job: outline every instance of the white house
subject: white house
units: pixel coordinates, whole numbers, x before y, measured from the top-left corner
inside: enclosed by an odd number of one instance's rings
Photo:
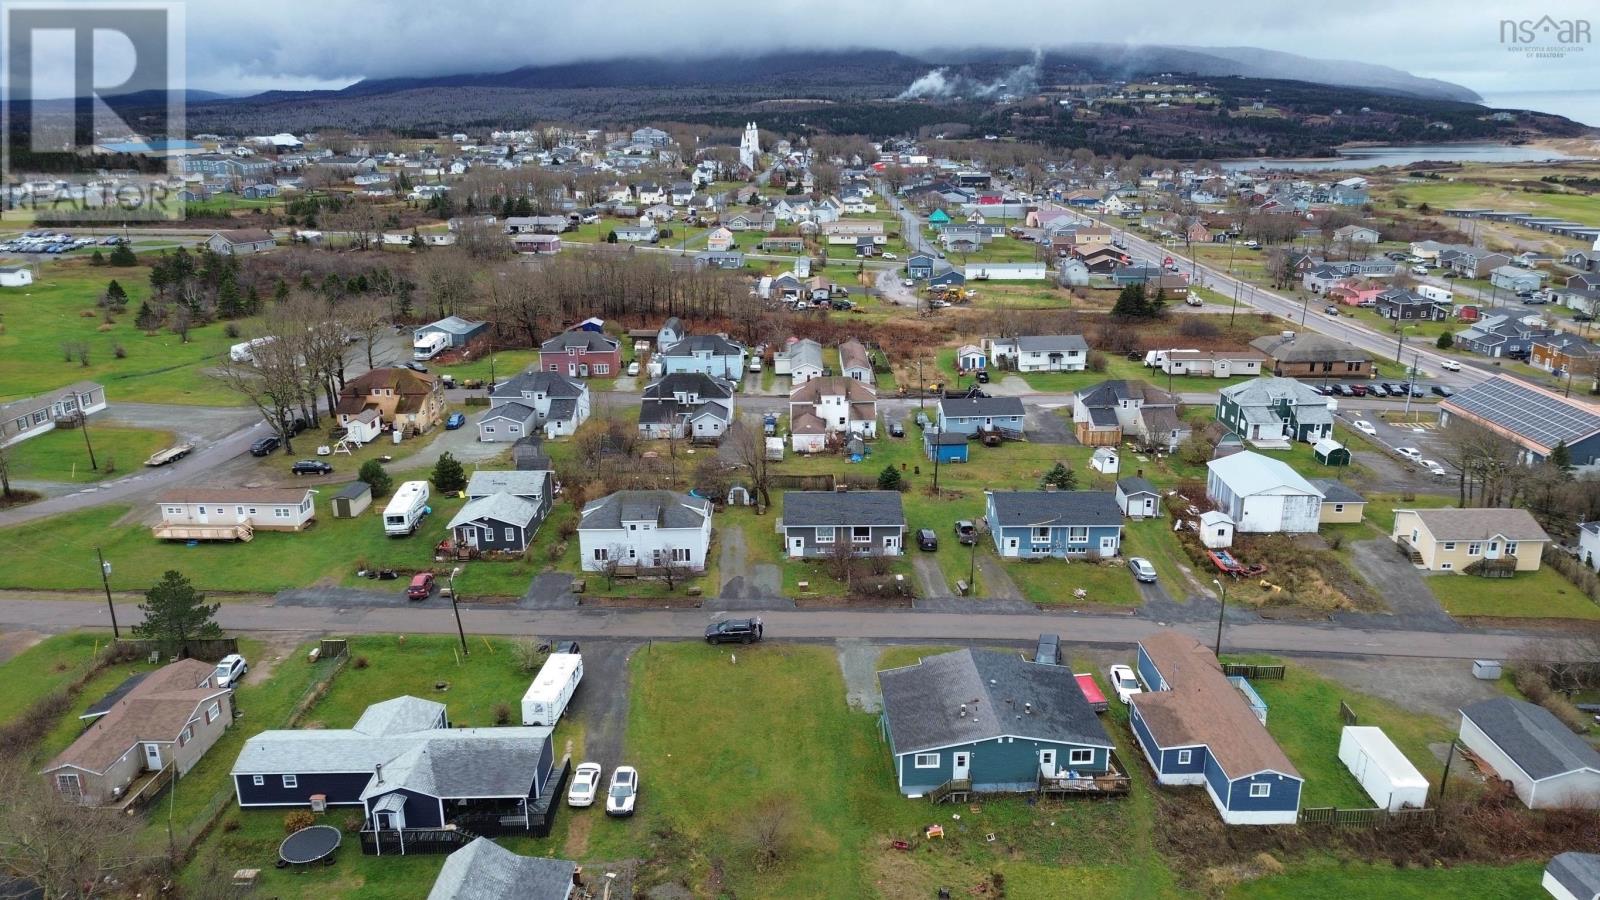
[[[32,269],[26,266],[13,265],[9,266],[0,266],[0,287],[24,287],[32,284],[34,280]]]
[[[824,373],[823,358],[823,349],[819,342],[809,339],[802,339],[791,342],[786,349],[774,353],[774,374],[790,376],[792,385],[798,385],[813,379],[822,377]]]
[[[303,488],[274,489],[264,488],[179,488],[162,493],[157,501],[161,521],[151,529],[157,539],[188,540],[250,540],[255,530],[302,531],[315,516],[314,491]]]
[[[1510,784],[1523,803],[1531,809],[1564,808],[1600,809],[1600,752],[1544,708],[1512,697],[1498,697],[1462,707],[1459,736],[1462,744]]]
[[[658,349],[655,359],[663,364],[663,374],[688,373],[697,372],[738,383],[742,380],[746,367],[747,351],[741,344],[719,335],[687,335],[671,346]]]
[[[990,360],[997,366],[1010,365],[1020,372],[1081,371],[1086,369],[1089,348],[1081,335],[1038,335],[1012,338],[984,338],[984,345]]]
[[[868,439],[876,438],[876,393],[867,383],[840,376],[813,378],[792,390],[789,402],[790,415],[791,447],[796,452],[819,452],[825,449],[830,435],[853,435]]]
[[[656,491],[620,491],[589,503],[584,507],[578,528],[583,570],[601,573],[613,565],[630,569],[661,569],[669,566],[682,571],[704,571],[711,537],[712,509],[710,501],[674,492]]]
[[[94,382],[84,381],[38,396],[0,404],[0,446],[9,445],[55,429],[57,421],[69,421],[104,410],[108,404],[104,387]]]
[[[541,428],[547,438],[571,435],[589,417],[591,404],[588,386],[584,382],[552,372],[525,372],[494,386],[490,396],[490,408],[478,421],[479,440],[487,442],[513,442]]]
[[[1579,523],[1578,557],[1583,563],[1593,569],[1600,571],[1600,521]]]
[[[1282,461],[1249,451],[1242,451],[1208,463],[1207,496],[1236,523],[1236,531],[1244,533],[1309,533],[1317,531],[1320,519],[1323,493]]]

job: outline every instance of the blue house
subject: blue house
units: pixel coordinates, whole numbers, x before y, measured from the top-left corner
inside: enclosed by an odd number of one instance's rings
[[[1231,825],[1295,824],[1304,780],[1265,728],[1266,707],[1242,679],[1228,679],[1215,656],[1194,638],[1174,630],[1164,630],[1138,643],[1137,674],[1146,691],[1131,697],[1130,727],[1162,785],[1203,785],[1225,822]]]
[[[939,269],[929,277],[929,286],[940,287],[959,287],[964,286],[966,279],[963,272],[953,267]]]
[[[996,551],[1004,558],[1058,557],[1063,558],[1093,555],[1102,559],[1119,555],[1124,518],[1112,493],[1093,491],[999,491],[988,493],[986,511]]]
[[[368,707],[351,729],[265,730],[247,741],[231,771],[240,808],[313,806],[315,797],[328,806],[362,806],[366,832],[372,832],[384,853],[390,842],[398,853],[408,830],[493,822],[498,827],[526,827],[554,802],[554,755],[549,727],[451,728],[444,704],[403,695]]]
[[[1014,433],[1019,436],[1025,432],[1025,411],[1021,399],[1016,397],[961,397],[940,399],[938,415],[938,426],[940,431],[958,433],[964,435],[975,435],[984,430],[995,430]]]
[[[688,335],[669,347],[661,348],[655,357],[663,363],[663,374],[700,373],[738,383],[742,381],[746,368],[746,349],[741,344],[718,335]]]
[[[968,435],[957,432],[945,432],[931,428],[923,430],[924,455],[931,461],[942,463],[964,463],[968,461]]]
[[[1098,789],[1093,776],[1115,773],[1112,742],[1083,694],[1070,668],[1029,662],[1017,653],[967,649],[922,659],[917,664],[878,672],[883,701],[880,727],[892,754],[897,785],[904,796],[941,798],[947,792],[1032,792],[1053,786],[1091,791]]]
[[[931,254],[912,254],[907,260],[906,265],[907,277],[916,280],[923,280],[932,276],[935,266],[935,258]]]

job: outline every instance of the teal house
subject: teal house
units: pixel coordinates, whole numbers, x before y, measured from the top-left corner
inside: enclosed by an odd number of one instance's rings
[[[1089,784],[1093,777],[1114,771],[1111,741],[1069,668],[1030,662],[1017,653],[967,649],[922,659],[916,665],[878,672],[884,702],[880,726],[891,753],[898,787],[906,797],[940,796],[952,790],[983,793],[1036,792],[1049,785]]]

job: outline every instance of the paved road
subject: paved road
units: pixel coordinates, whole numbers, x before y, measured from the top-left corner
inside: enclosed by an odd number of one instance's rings
[[[1070,642],[1126,646],[1168,624],[1139,617],[1032,613],[819,610],[764,611],[767,633],[774,638],[798,640],[860,639],[954,643],[1034,640],[1041,631],[1057,632]],[[1508,658],[1529,641],[1528,635],[1512,633],[1381,630],[1318,624],[1257,623],[1230,625],[1224,636],[1224,650],[1461,659]],[[587,609],[541,611],[473,605],[461,607],[463,625],[471,634],[536,635],[547,638],[640,639],[693,639],[701,634],[710,614],[702,610]],[[274,606],[262,603],[224,603],[218,621],[229,631],[324,633],[454,633],[455,623],[447,609],[416,609],[397,602],[393,607]],[[106,609],[97,602],[0,599],[0,628],[28,628],[46,631],[105,626]],[[1216,634],[1209,623],[1176,624],[1211,644]],[[124,624],[140,620],[135,604],[118,606],[118,619]]]

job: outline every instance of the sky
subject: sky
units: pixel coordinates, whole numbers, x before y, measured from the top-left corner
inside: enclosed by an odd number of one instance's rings
[[[188,87],[234,93],[279,89],[338,88],[365,78],[491,71],[633,54],[691,56],[781,49],[878,47],[916,54],[955,43],[1024,49],[1076,42],[1262,47],[1306,55],[1378,63],[1457,83],[1486,95],[1514,91],[1600,88],[1600,46],[1586,46],[1561,58],[1532,58],[1501,43],[1502,18],[1600,18],[1600,5],[1579,0],[1495,0],[1414,0],[1405,4],[1367,0],[1297,4],[1273,0],[1228,0],[1221,4],[1144,0],[1115,4],[1115,15],[1083,15],[1060,0],[1015,0],[999,6],[974,5],[968,0],[878,0],[763,0],[759,3],[698,5],[645,0],[575,3],[546,0],[269,0],[190,0],[184,4]],[[37,60],[35,71],[67,71],[64,59]]]

